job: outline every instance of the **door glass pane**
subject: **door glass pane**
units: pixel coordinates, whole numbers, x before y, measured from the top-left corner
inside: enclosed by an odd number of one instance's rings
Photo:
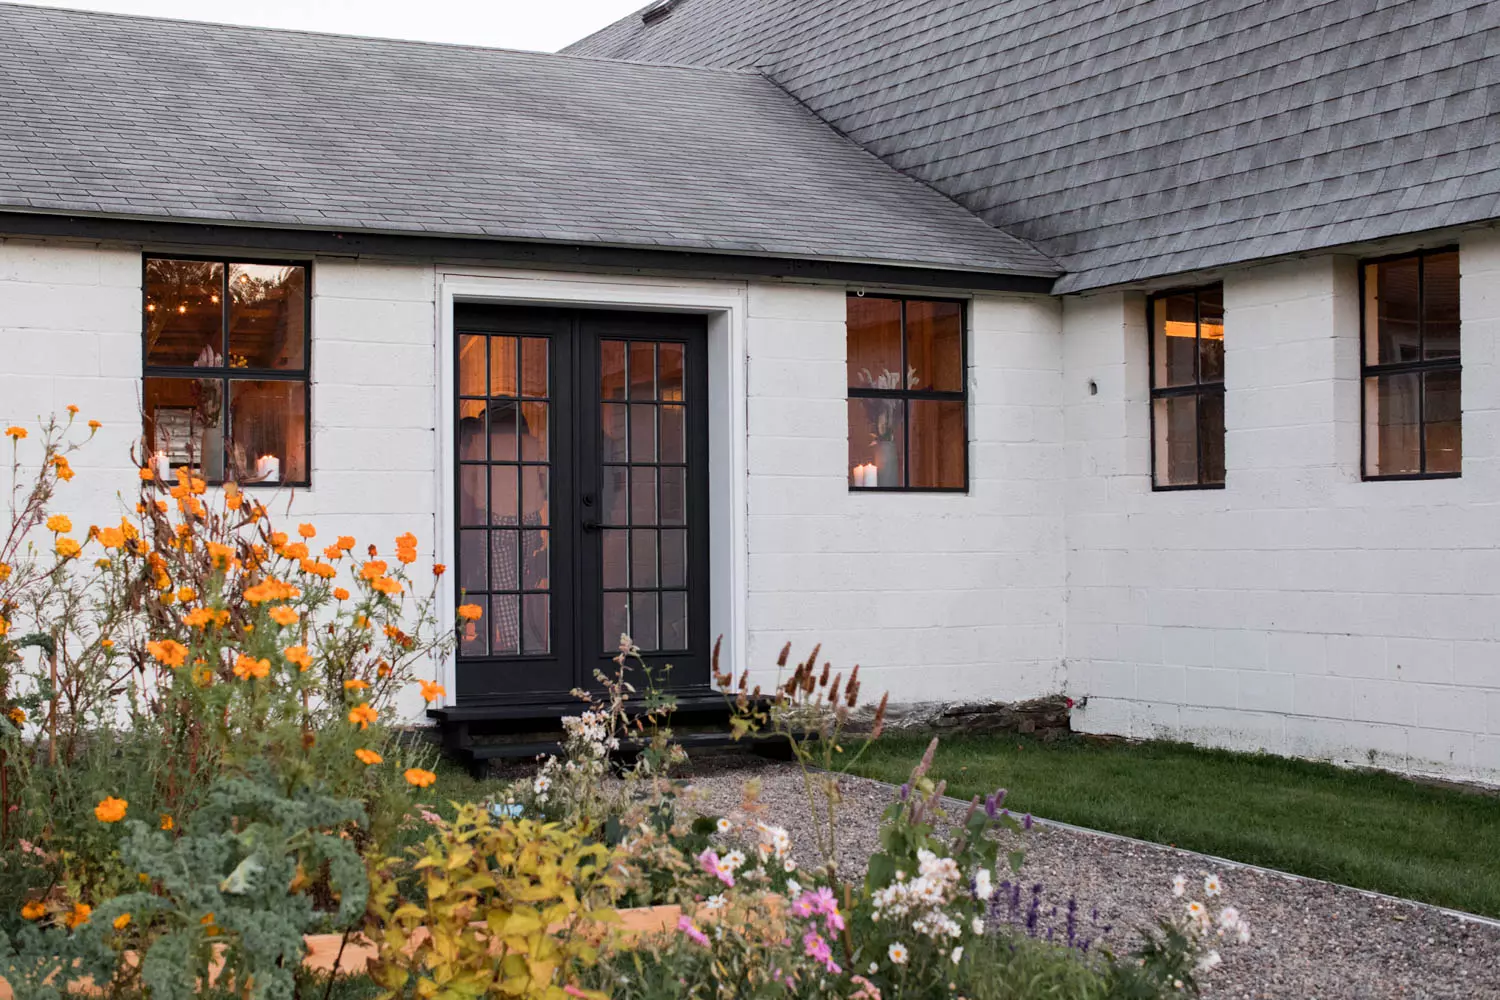
[[[653,530],[644,530],[639,529],[631,531],[631,587],[657,587],[657,532]]]
[[[620,341],[603,341],[600,346],[601,400],[623,400],[626,396],[625,360],[625,343]]]
[[[482,592],[488,590],[486,543],[486,533],[481,530],[465,530],[459,532],[459,587],[466,592]]]
[[[481,621],[461,621],[459,628],[459,652],[461,656],[482,656],[488,653],[488,632],[486,624],[481,617]]]
[[[521,520],[524,525],[548,525],[550,521],[549,486],[549,470],[542,466],[526,466],[519,469],[522,485],[522,497]]]
[[[494,596],[491,601],[490,630],[492,652],[496,655],[513,655],[520,652],[519,598],[516,594]]]
[[[518,533],[514,530],[491,531],[489,538],[490,572],[490,589],[494,591],[513,591],[519,589],[518,564]]]
[[[1221,382],[1224,377],[1224,318],[1222,286],[1215,286],[1199,291],[1199,348],[1200,382]]]
[[[550,598],[544,594],[527,594],[522,597],[522,634],[523,652],[529,654],[544,654],[550,652]]]
[[[655,344],[650,342],[637,342],[629,343],[629,366],[630,400],[654,400],[656,396]]]
[[[901,300],[866,296],[850,296],[847,301],[847,378],[849,387],[899,389],[903,387]]]
[[[659,388],[660,398],[665,401],[682,401],[684,397],[684,346],[680,344],[662,343],[659,347],[659,369],[660,373]]]
[[[484,525],[487,515],[485,484],[485,466],[461,466],[459,474],[459,521],[462,526]]]
[[[687,583],[687,530],[666,530],[661,532],[661,587],[685,587]]]
[[[609,525],[624,525],[628,523],[628,492],[629,468],[621,466],[609,466],[602,468],[601,515],[601,523]]]
[[[459,339],[458,384],[459,394],[469,396],[484,396],[486,392],[485,372],[486,368],[486,338],[482,336],[463,335]]]
[[[457,433],[458,447],[458,457],[462,460],[473,460],[482,461],[486,458],[485,421],[486,403],[476,400],[459,402],[459,416]]]
[[[1366,357],[1369,365],[1421,360],[1420,339],[1420,313],[1419,260],[1416,256],[1372,264],[1366,266]]]
[[[524,462],[546,462],[549,458],[549,404],[544,402],[522,402],[520,406],[521,457]]]
[[[1162,387],[1192,384],[1196,379],[1195,359],[1197,354],[1197,301],[1193,291],[1157,297],[1153,304],[1154,369],[1153,386]]]
[[[528,397],[546,397],[548,393],[549,373],[548,342],[545,338],[527,337],[521,341],[521,386],[522,394]]]
[[[1189,485],[1198,483],[1197,398],[1191,395],[1160,398],[1153,400],[1155,445],[1155,478],[1158,485]]]
[[[1460,357],[1460,328],[1459,257],[1456,252],[1429,255],[1423,259],[1423,342],[1424,358],[1431,359]]]
[[[1421,472],[1420,409],[1421,373],[1405,373],[1393,375],[1366,378],[1366,440],[1371,462],[1370,475],[1401,475]]]
[[[660,519],[662,524],[669,525],[685,524],[686,516],[686,469],[665,467],[660,470]]]
[[[636,467],[631,469],[631,523],[635,525],[654,526],[657,522],[657,507],[656,472],[655,467]]]
[[[656,461],[656,405],[630,405],[630,460],[635,463],[652,462]]]
[[[545,530],[527,530],[522,533],[522,551],[523,561],[522,588],[529,591],[547,590],[550,586],[550,532]]]
[[[658,633],[658,594],[654,592],[631,592],[632,639],[644,651],[655,651],[659,646]]]
[[[964,402],[958,401],[911,400],[908,404],[910,418],[909,485],[913,487],[934,488],[962,488],[964,484],[964,457],[966,449],[966,431],[964,423]]]
[[[682,463],[686,461],[685,435],[686,409],[679,405],[663,405],[660,409],[661,431],[661,461],[667,463]]]
[[[505,336],[489,337],[489,396],[494,397],[513,397],[517,394],[516,365],[517,339],[513,337]]]
[[[517,468],[512,465],[496,465],[490,467],[491,496],[490,523],[497,526],[514,526],[517,522]]]
[[[601,459],[605,462],[624,462],[630,457],[627,440],[627,408],[624,404],[606,403],[601,406]]]
[[[146,364],[194,367],[216,367],[222,365],[224,265],[220,263],[153,258],[146,262],[145,285]]]
[[[517,444],[518,404],[512,400],[490,402],[489,407],[489,434],[490,448],[489,459],[493,462],[514,462],[517,457]]]
[[[850,485],[858,487],[899,487],[904,485],[905,439],[904,401],[895,399],[849,398],[848,403]]]
[[[1426,449],[1426,473],[1459,473],[1461,469],[1461,444],[1460,373],[1456,371],[1433,371],[1425,374],[1425,394],[1424,429]]]
[[[601,531],[602,559],[602,585],[606,588],[622,589],[629,586],[628,573],[628,531],[606,529]]]
[[[299,266],[248,264],[231,264],[229,268],[229,367],[283,370],[302,370],[305,366],[306,326],[306,268]]]
[[[922,300],[907,300],[906,307],[907,366],[908,388],[958,392],[963,390],[962,318],[963,306],[957,302]]]
[[[617,649],[620,635],[632,633],[629,617],[629,594],[622,592],[612,592],[603,594],[603,620],[602,625],[603,647],[606,652],[613,652]]]
[[[661,594],[661,628],[660,645],[663,650],[683,650],[687,649],[688,622],[687,593],[678,591],[668,591]]]

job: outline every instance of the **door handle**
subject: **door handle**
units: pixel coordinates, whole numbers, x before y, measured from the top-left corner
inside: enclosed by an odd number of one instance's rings
[[[600,530],[600,525],[597,521],[585,519],[582,523],[582,529],[586,532],[595,532]]]

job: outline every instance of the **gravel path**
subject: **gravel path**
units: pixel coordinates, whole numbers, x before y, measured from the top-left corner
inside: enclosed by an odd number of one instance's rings
[[[1222,948],[1224,963],[1205,978],[1205,997],[1277,1000],[1384,1000],[1388,998],[1500,1000],[1500,928],[1458,919],[1423,905],[1381,899],[1329,884],[1215,865],[1203,855],[1039,824],[1026,839],[1027,860],[1020,874],[1026,901],[1035,883],[1044,885],[1043,913],[1076,895],[1085,931],[1097,906],[1097,927],[1112,926],[1103,941],[1119,953],[1133,946],[1131,927],[1148,924],[1171,906],[1170,881],[1179,871],[1193,877],[1210,870],[1220,873],[1226,887],[1225,899],[1240,910],[1254,928],[1251,943]],[[788,828],[804,862],[812,861],[814,838],[802,780],[794,767],[737,753],[695,756],[692,777],[704,812],[723,814],[739,808],[748,779],[759,780],[763,819]],[[841,869],[853,875],[876,847],[879,817],[894,795],[889,785],[866,779],[845,777],[841,784]]]

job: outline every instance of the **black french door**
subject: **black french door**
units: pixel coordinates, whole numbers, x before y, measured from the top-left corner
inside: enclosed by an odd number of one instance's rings
[[[459,632],[456,697],[460,703],[558,700],[575,687],[595,687],[595,670],[612,671],[621,633],[629,634],[653,669],[671,665],[670,687],[686,688],[708,684],[709,640],[706,323],[703,317],[661,313],[604,312],[461,304],[456,307],[455,576],[461,603],[479,604],[485,614]]]

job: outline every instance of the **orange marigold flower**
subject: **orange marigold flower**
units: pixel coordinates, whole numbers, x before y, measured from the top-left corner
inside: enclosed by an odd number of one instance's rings
[[[269,675],[270,664],[267,659],[255,659],[245,654],[240,654],[236,661],[233,671],[236,676],[242,679],[259,678],[265,678]]]
[[[304,558],[301,562],[301,568],[303,572],[325,579],[331,579],[337,575],[336,568],[324,562]]]
[[[432,571],[435,576],[442,576],[446,570],[446,565],[439,563],[433,564]]]
[[[230,495],[225,498],[226,508],[233,511],[240,510],[244,502],[242,497],[238,495]]]
[[[295,645],[284,650],[284,655],[287,661],[295,665],[303,672],[307,671],[312,665],[312,659],[305,645]]]
[[[167,502],[163,500],[158,500],[154,502],[157,512],[163,515],[167,514],[169,510],[169,506]]]
[[[177,596],[178,600],[185,603],[189,602],[195,599],[197,595],[194,589],[188,586],[184,586],[178,589]]]
[[[182,617],[182,623],[188,626],[198,628],[205,628],[213,619],[213,613],[208,609],[199,607],[193,610]]]
[[[10,622],[3,617],[0,617],[0,638],[2,638],[8,634],[10,627]]]
[[[66,457],[61,455],[57,455],[52,458],[52,463],[56,468],[59,479],[63,481],[70,481],[75,475]]]
[[[8,710],[6,714],[8,719],[15,725],[19,727],[25,724],[27,717],[25,712],[20,706],[15,706]]]
[[[457,613],[461,619],[472,621],[478,621],[482,616],[482,608],[476,604],[467,604],[457,607]]]
[[[271,543],[273,547],[278,548],[286,545],[288,541],[288,535],[284,532],[276,531],[271,534]]]
[[[24,428],[19,426],[11,426],[6,429],[5,434],[15,440],[25,439],[28,435],[28,431]]]
[[[280,554],[289,559],[302,560],[306,560],[310,554],[308,547],[304,543],[296,542],[282,547]]]
[[[374,751],[364,748],[358,748],[354,752],[358,760],[367,765],[375,765],[383,762],[382,756]]]
[[[161,814],[159,822],[159,828],[164,831],[172,831],[175,827],[175,822],[172,816],[168,814]]]
[[[378,560],[371,560],[362,566],[360,572],[360,577],[365,580],[369,581],[373,581],[385,575],[388,567],[384,561]]]
[[[400,582],[391,577],[383,576],[372,583],[372,588],[389,596],[394,596],[401,593],[403,588]]]
[[[108,638],[100,639],[100,645],[107,650],[113,649],[115,644],[113,640]]]
[[[301,537],[308,539],[315,537],[316,533],[316,529],[311,523],[303,523],[298,526],[298,532]]]
[[[112,926],[117,930],[123,930],[131,923],[131,914],[127,913],[123,913],[114,919]]]
[[[377,677],[384,678],[390,676],[392,669],[391,665],[386,660],[382,659],[377,662]]]
[[[75,929],[88,921],[92,912],[92,906],[82,903],[75,903],[68,915],[63,920],[70,929]]]
[[[120,821],[125,817],[129,801],[111,796],[107,796],[98,803],[93,812],[99,821],[105,823],[115,823]]]
[[[369,723],[376,721],[378,713],[367,703],[361,703],[351,709],[348,715],[348,721],[359,725],[362,730],[367,730]]]
[[[0,582],[4,582],[10,577],[12,570],[11,565],[1,562],[0,563]]]
[[[68,516],[60,514],[56,514],[49,517],[46,521],[46,527],[51,531],[57,534],[63,534],[72,530],[72,522]]]
[[[89,420],[88,425],[91,431],[96,431],[102,428],[102,423],[97,420]]]
[[[278,624],[282,626],[290,626],[296,623],[300,617],[297,611],[286,605],[280,605],[270,611],[270,617]]]
[[[431,702],[446,695],[446,690],[444,686],[433,681],[422,680],[419,683],[421,694],[425,702]]]
[[[79,410],[79,406],[72,404],[66,406],[67,412],[72,416],[78,415]]]
[[[346,680],[342,683],[345,690],[365,690],[370,687],[369,683],[362,679],[355,678]]]
[[[141,467],[138,471],[139,478],[143,481],[148,482],[154,480],[155,476],[153,469],[149,467]]]
[[[352,550],[356,544],[356,539],[351,536],[339,536],[336,541],[337,546],[341,549],[347,551]]]
[[[123,547],[126,537],[121,529],[110,527],[99,529],[98,538],[105,549],[113,549]]]
[[[418,538],[414,533],[408,532],[396,538],[395,543],[398,548],[415,548],[418,544]]]
[[[151,641],[146,644],[147,653],[163,664],[173,668],[181,667],[186,659],[188,651],[186,647],[174,640],[168,639],[159,641]]]
[[[331,561],[337,561],[343,556],[343,550],[339,548],[336,544],[330,544],[323,549],[323,556]]]
[[[76,540],[68,537],[59,537],[55,544],[55,550],[59,556],[65,559],[77,557],[81,551],[81,546]]]
[[[337,600],[342,601],[346,600],[351,596],[347,589],[340,587],[334,589],[333,595]]]
[[[416,768],[410,768],[405,771],[404,776],[406,781],[417,788],[425,788],[433,784],[437,777],[435,773],[424,769]]]
[[[21,907],[21,914],[23,918],[29,921],[35,921],[41,919],[46,913],[46,908],[44,904],[37,900],[30,900]]]
[[[192,680],[195,685],[201,688],[205,688],[211,685],[214,679],[214,674],[207,666],[200,666],[195,669],[192,674]]]

